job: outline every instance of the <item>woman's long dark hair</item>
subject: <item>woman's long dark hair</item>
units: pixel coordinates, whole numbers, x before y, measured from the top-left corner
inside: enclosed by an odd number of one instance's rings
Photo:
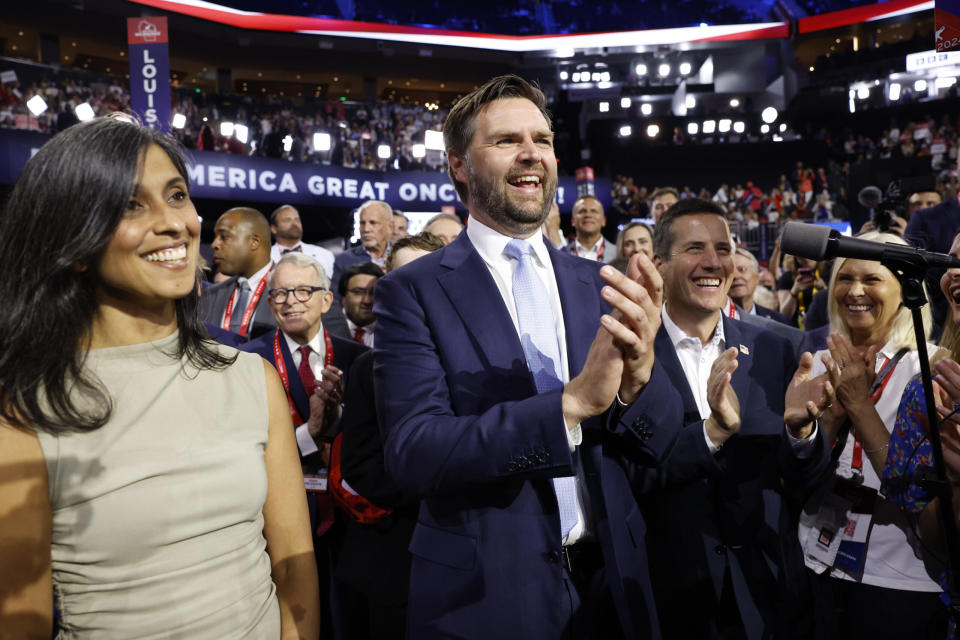
[[[98,304],[93,266],[115,232],[138,180],[138,166],[150,145],[159,145],[168,155],[180,174],[189,181],[184,159],[177,144],[163,134],[122,119],[103,118],[70,127],[47,142],[26,165],[12,191],[0,220],[0,417],[14,425],[52,432],[92,430],[104,425],[112,412],[112,400],[97,378],[84,370],[87,343]],[[199,298],[196,286],[189,295],[175,302],[180,341],[174,355],[201,369],[220,369],[230,365],[236,358],[222,355],[209,340],[199,315]]]

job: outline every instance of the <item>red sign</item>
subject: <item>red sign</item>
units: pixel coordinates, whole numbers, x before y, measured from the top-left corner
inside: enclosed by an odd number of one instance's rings
[[[168,43],[167,17],[139,17],[139,18],[127,18],[128,38],[128,44],[143,44]]]
[[[939,52],[960,48],[960,0],[936,0],[935,7],[935,50]]]

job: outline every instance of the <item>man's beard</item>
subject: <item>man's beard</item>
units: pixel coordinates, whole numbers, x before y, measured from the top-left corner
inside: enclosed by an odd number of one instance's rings
[[[469,180],[468,184],[470,204],[487,213],[493,220],[498,222],[506,228],[521,234],[526,234],[539,228],[548,215],[556,191],[557,183],[556,176],[551,177],[545,174],[544,178],[546,182],[541,183],[542,201],[538,202],[533,199],[524,199],[520,202],[515,202],[508,197],[506,189],[506,182],[500,178],[487,179],[476,174],[468,160],[467,167]]]
[[[278,229],[275,235],[278,241],[283,241],[289,245],[298,243],[302,238],[302,229],[298,228],[292,228],[284,230]]]

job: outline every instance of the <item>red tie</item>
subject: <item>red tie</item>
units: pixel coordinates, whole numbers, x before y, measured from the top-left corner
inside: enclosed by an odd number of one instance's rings
[[[363,339],[364,331],[362,327],[356,327],[353,337],[354,340],[362,344],[364,341]]]
[[[298,349],[301,355],[301,361],[298,370],[299,375],[305,390],[308,396],[313,392],[315,385],[315,377],[309,363],[309,356],[312,350],[310,346],[302,346]]]

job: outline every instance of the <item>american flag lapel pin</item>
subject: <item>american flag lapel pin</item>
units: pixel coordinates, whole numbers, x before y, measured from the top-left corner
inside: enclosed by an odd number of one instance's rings
[[[749,355],[750,353],[749,349],[746,345],[740,344],[739,347],[740,352],[745,355]]]

